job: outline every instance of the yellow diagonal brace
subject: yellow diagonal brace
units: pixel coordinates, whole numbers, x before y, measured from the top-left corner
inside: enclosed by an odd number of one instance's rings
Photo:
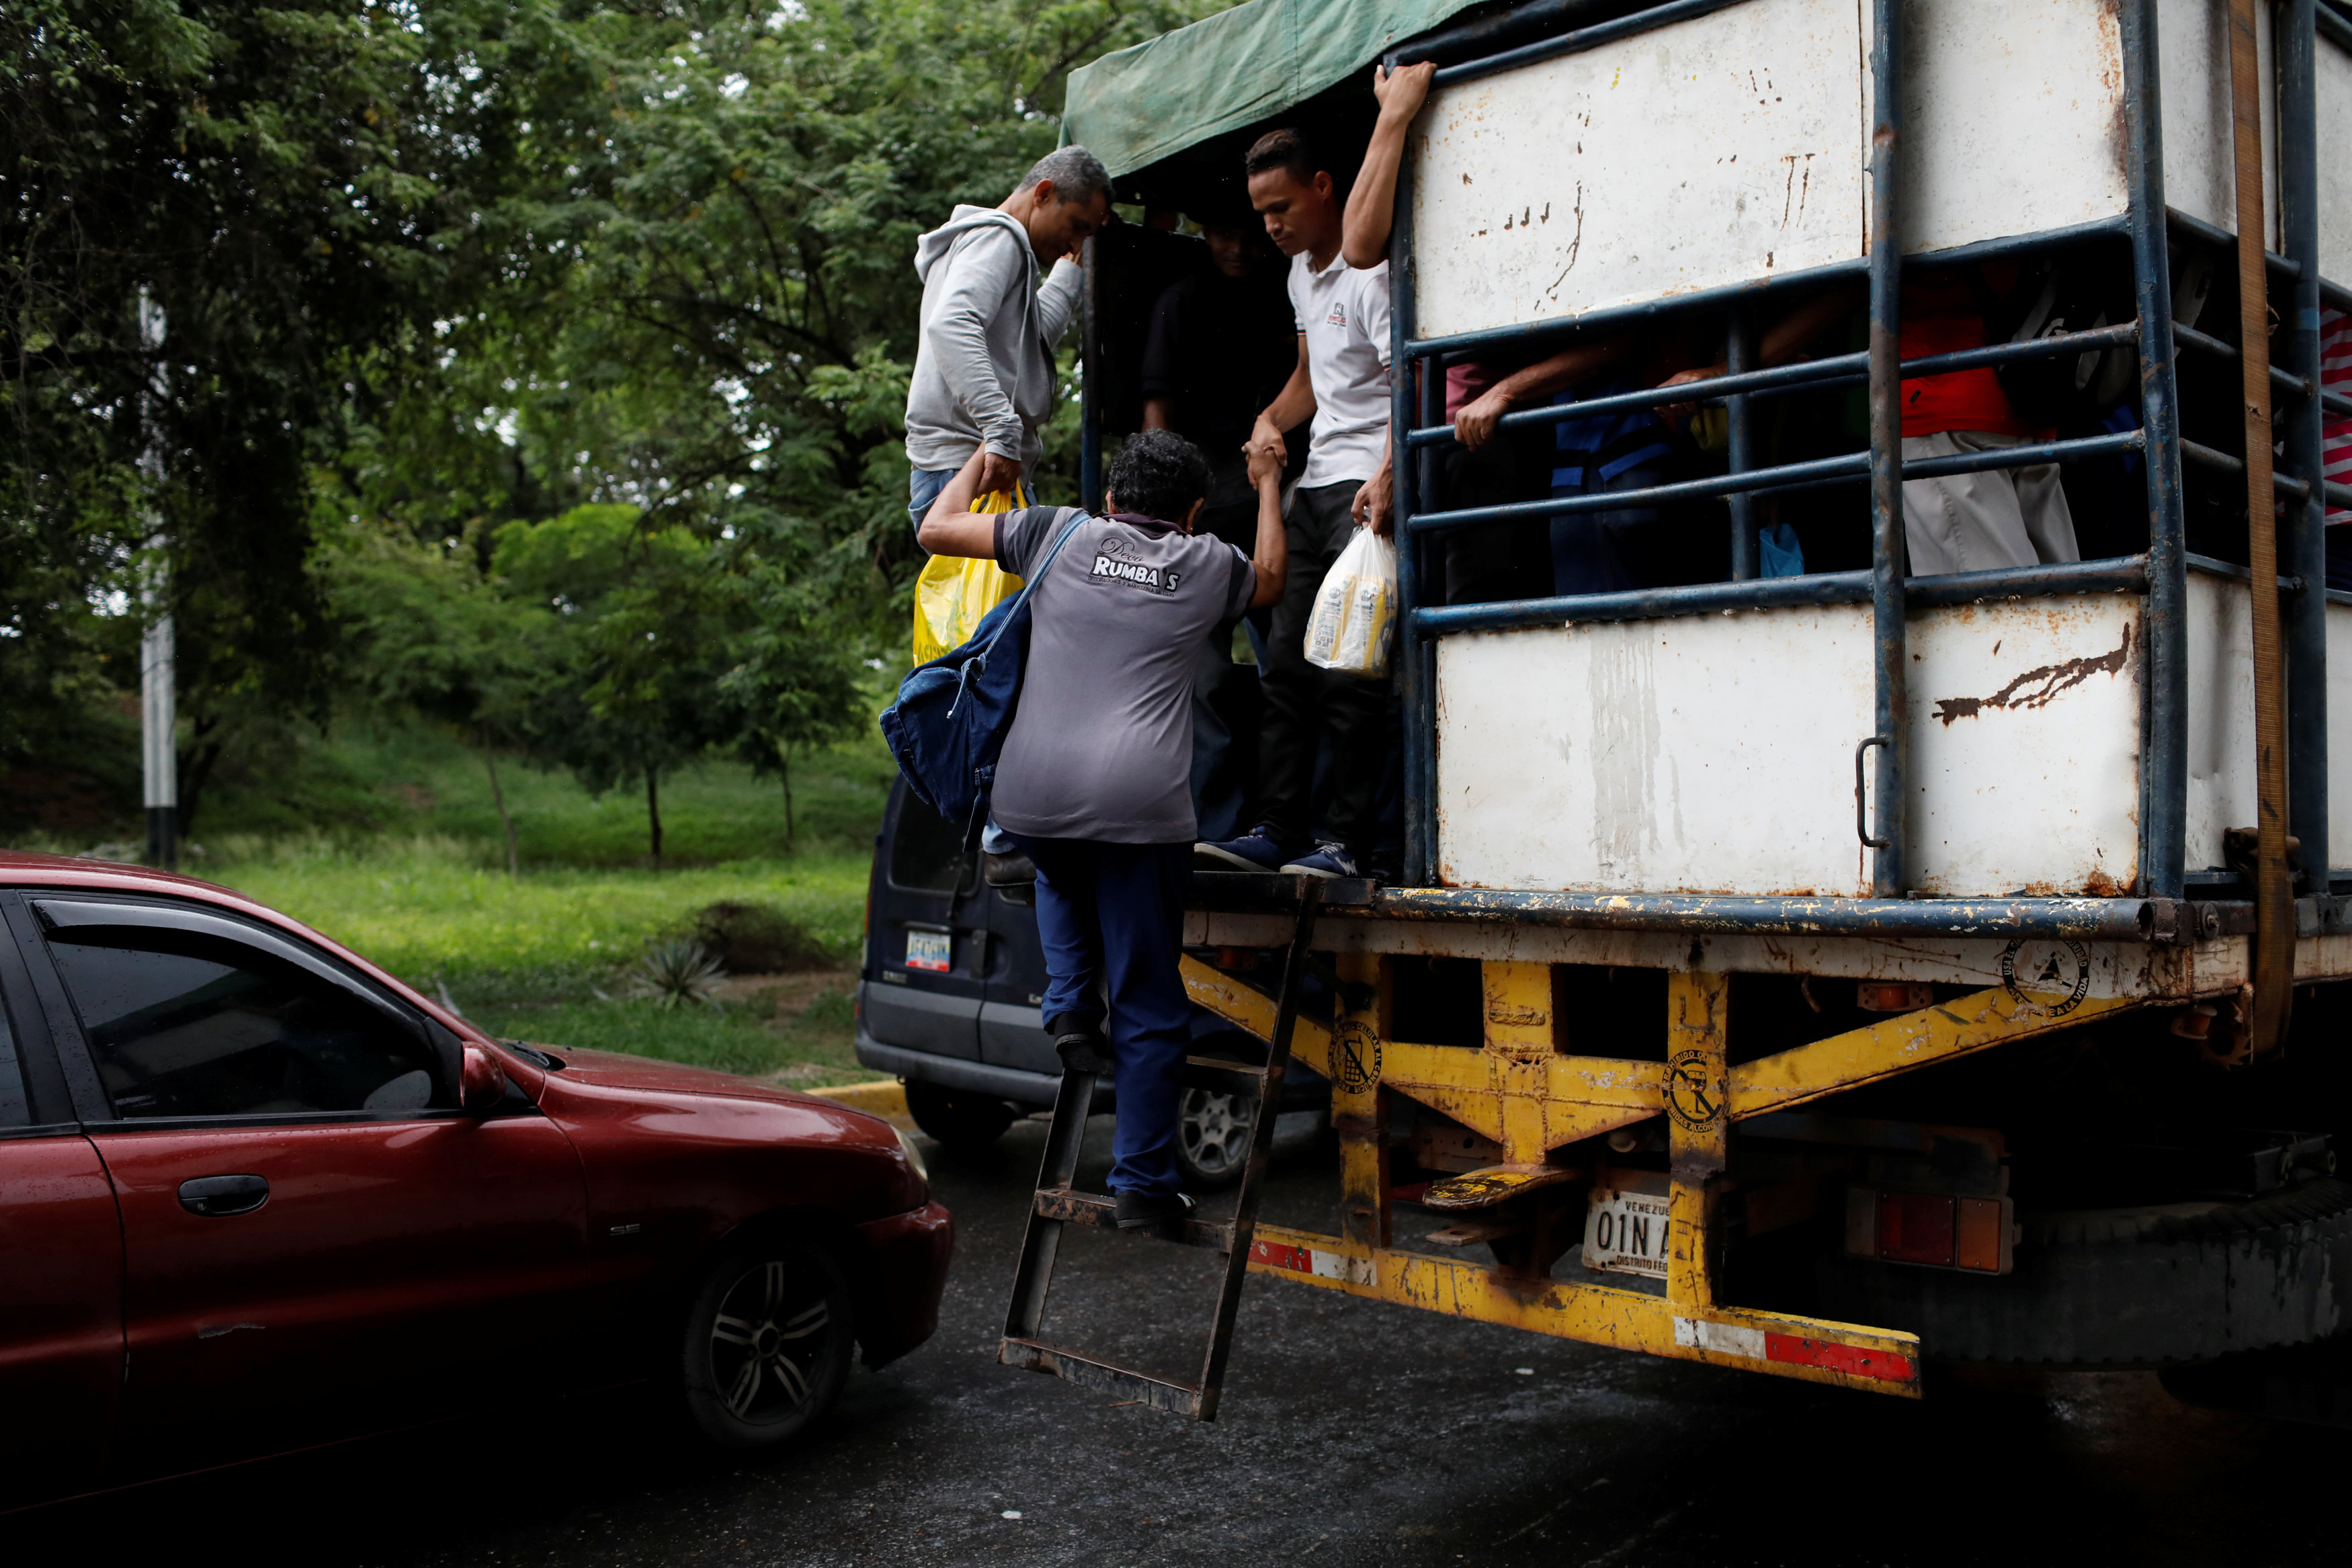
[[[1187,955],[1180,965],[1191,1000],[1262,1040],[1271,1041],[1276,1012],[1276,999]],[[1291,1044],[1291,1056],[1327,1078],[1331,1076],[1329,1029],[1324,1024],[1303,1016],[1296,1019]]]
[[[2089,1019],[2136,1005],[2129,998],[2086,998],[2072,1002],[2063,995],[2012,994],[1993,988],[1730,1068],[1731,1115],[1736,1120],[1783,1109],[1934,1062],[1954,1059],[1997,1045],[2080,1024]]]
[[[1597,1058],[1554,1056],[1540,1063],[1512,1063],[1488,1051],[1387,1041],[1382,1048],[1382,1078],[1388,1085],[1500,1143],[1507,1143],[1507,1099],[1535,1099],[1542,1112],[1543,1146],[1548,1149],[1600,1134],[1657,1115],[1662,1106],[1662,1064]],[[1519,1087],[1532,1078],[1536,1086],[1532,1094]]]
[[[1606,1058],[1555,1055],[1540,1064],[1544,1146],[1555,1148],[1647,1119],[1662,1110],[1662,1064]],[[1527,1071],[1482,1051],[1381,1041],[1379,1061],[1370,1065],[1382,1082],[1499,1143],[1504,1141],[1504,1068]],[[1192,1001],[1261,1040],[1271,1037],[1276,1009],[1274,999],[1188,955],[1181,967]],[[1329,1034],[1324,1024],[1301,1017],[1294,1029],[1293,1056],[1327,1077],[1331,1076]]]

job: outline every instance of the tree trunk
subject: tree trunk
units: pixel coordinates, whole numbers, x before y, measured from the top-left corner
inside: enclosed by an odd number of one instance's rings
[[[794,805],[790,770],[790,754],[788,746],[779,746],[780,768],[787,815],[787,850],[793,848],[796,836]]]
[[[657,768],[649,763],[645,769],[653,868],[656,875],[662,870],[662,828],[658,806]]]
[[[188,841],[205,788],[225,747],[222,742],[213,737],[220,724],[216,716],[199,716],[190,723],[191,745],[178,750],[175,790],[178,800],[175,821],[176,837],[184,847]]]
[[[510,879],[519,877],[519,858],[516,831],[505,802],[495,762],[495,749],[485,731],[481,736],[484,758],[493,792],[494,801],[504,830]]]

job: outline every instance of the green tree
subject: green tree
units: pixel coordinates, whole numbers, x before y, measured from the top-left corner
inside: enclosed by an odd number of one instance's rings
[[[731,662],[731,638],[741,628],[742,580],[713,549],[684,527],[642,528],[637,507],[590,503],[544,521],[514,520],[497,529],[492,569],[516,600],[551,611],[559,653],[537,682],[520,727],[535,757],[567,768],[591,790],[601,794],[633,775],[645,782],[652,863],[658,872],[663,857],[659,777],[727,740],[730,706],[719,691]]]
[[[877,649],[904,641],[905,591],[920,559],[903,520],[906,477],[899,423],[914,349],[919,286],[911,264],[915,240],[962,201],[994,204],[1059,136],[1056,116],[1069,70],[1218,6],[1192,0],[811,0],[803,5],[676,5],[586,21],[613,72],[606,177],[566,193],[581,238],[560,295],[513,307],[506,322],[539,341],[495,351],[493,359],[541,367],[512,396],[523,437],[593,473],[592,490],[719,538],[755,518],[786,547],[841,630]],[[1072,443],[1048,456],[1075,469]]]
[[[238,707],[325,714],[332,620],[310,567],[313,464],[334,452],[348,417],[401,362],[431,354],[434,321],[453,301],[542,268],[553,209],[530,203],[531,224],[506,221],[549,152],[538,105],[604,104],[600,80],[550,1],[376,5],[356,0],[17,0],[0,14],[0,594],[13,637],[0,640],[0,676],[12,694],[0,722],[0,762],[34,749],[95,679],[135,685],[125,639],[100,625],[107,605],[132,602],[132,561],[161,523],[180,659],[184,827],[194,816]],[[169,322],[159,352],[143,348],[134,303],[144,294]],[[162,483],[144,481],[137,459],[151,448],[161,456]]]
[[[755,777],[777,777],[785,798],[787,844],[797,840],[791,768],[793,753],[849,739],[872,721],[856,657],[810,589],[787,570],[756,565],[747,582],[748,628],[736,641],[737,661],[719,684],[736,754],[752,766]]]
[[[339,641],[348,688],[375,710],[437,721],[480,751],[504,833],[509,875],[520,874],[519,843],[497,764],[500,752],[523,749],[533,729],[534,699],[563,652],[552,612],[507,598],[479,569],[471,539],[422,545],[395,526],[354,524],[337,531],[321,553],[320,571],[341,622]]]
[[[0,16],[0,767],[43,752],[75,711],[136,685],[133,570],[160,522],[181,653],[184,829],[226,749],[329,717],[337,694],[393,701],[371,658],[425,668],[421,636],[398,650],[371,602],[393,586],[344,555],[362,528],[413,541],[400,571],[468,555],[483,607],[517,604],[492,580],[509,519],[541,528],[588,505],[631,509],[628,545],[677,588],[658,602],[627,582],[545,616],[577,679],[534,709],[577,708],[547,743],[604,747],[589,775],[646,777],[656,820],[659,773],[709,744],[776,763],[838,731],[857,655],[900,650],[916,554],[904,525],[898,423],[916,324],[912,242],[961,200],[992,204],[1056,138],[1063,84],[1076,65],[1218,7],[1215,0],[16,0]],[[428,700],[425,683],[397,700],[447,716],[488,699],[458,683]],[[145,290],[170,322],[160,353],[142,350],[133,305]],[[488,625],[436,633],[488,646]]]

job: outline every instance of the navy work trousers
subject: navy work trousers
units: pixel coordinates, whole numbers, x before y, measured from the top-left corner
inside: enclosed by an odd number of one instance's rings
[[[1175,1155],[1183,1061],[1191,1040],[1191,1006],[1180,970],[1184,891],[1193,844],[1134,844],[1014,835],[1037,869],[1035,915],[1049,976],[1042,1018],[1066,1033],[1090,1023],[1103,1024],[1115,1070],[1117,1119],[1109,1186],[1113,1193],[1172,1194],[1180,1184]]]

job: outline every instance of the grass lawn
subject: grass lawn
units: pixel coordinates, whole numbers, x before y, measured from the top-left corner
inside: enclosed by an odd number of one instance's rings
[[[647,1055],[816,1085],[872,1076],[853,1062],[850,1002],[870,851],[893,767],[877,740],[810,757],[796,767],[797,833],[786,839],[782,789],[737,764],[712,761],[664,782],[665,869],[651,870],[642,792],[594,799],[568,778],[507,766],[500,775],[520,841],[521,875],[507,874],[504,841],[479,756],[437,737],[412,735],[343,740],[311,766],[336,778],[340,800],[367,802],[374,830],[271,831],[278,809],[243,786],[194,836],[206,849],[184,868],[291,915],[436,996],[443,990],[468,1016],[498,1034]],[[801,925],[841,967],[828,971],[733,979],[719,1004],[667,1009],[628,995],[632,967],[653,939],[685,934],[698,911],[721,901],[772,905]]]

